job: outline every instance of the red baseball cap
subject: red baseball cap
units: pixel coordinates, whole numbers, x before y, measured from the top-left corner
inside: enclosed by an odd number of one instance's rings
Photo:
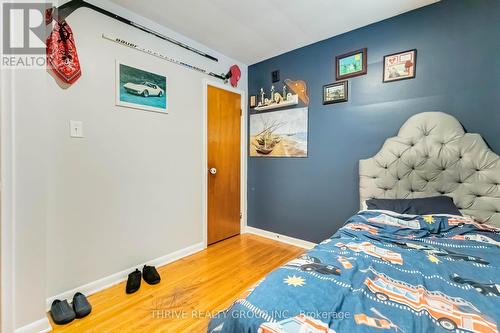
[[[230,83],[233,87],[237,87],[238,81],[240,80],[241,76],[241,72],[240,68],[236,65],[234,65],[230,67],[230,69],[228,75],[230,79]]]

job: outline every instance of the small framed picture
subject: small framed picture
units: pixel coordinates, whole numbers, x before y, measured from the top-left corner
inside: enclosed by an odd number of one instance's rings
[[[341,81],[343,82],[338,82],[330,84],[323,86],[323,105],[344,102],[348,102],[348,81]]]
[[[406,51],[384,56],[383,83],[395,81],[415,78],[416,74],[416,65],[417,49]]]
[[[250,108],[255,108],[257,105],[257,97],[256,95],[252,95],[250,96],[250,100],[249,104]]]
[[[336,57],[336,80],[341,80],[353,77],[367,74],[367,47],[359,50],[347,53]]]

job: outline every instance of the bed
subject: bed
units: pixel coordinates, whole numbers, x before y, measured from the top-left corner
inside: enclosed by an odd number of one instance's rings
[[[380,151],[372,158],[360,161],[360,211],[348,220],[339,231],[300,257],[273,271],[234,302],[232,306],[218,314],[210,322],[208,332],[312,333],[319,332],[497,332],[500,313],[500,157],[490,150],[479,135],[467,133],[453,116],[437,112],[416,114],[404,124],[396,137],[387,139]],[[450,196],[461,214],[443,214],[409,215],[386,210],[367,210],[365,201],[374,198],[390,198],[394,199],[434,197],[438,195]]]

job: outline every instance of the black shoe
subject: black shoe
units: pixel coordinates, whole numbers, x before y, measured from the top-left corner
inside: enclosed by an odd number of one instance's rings
[[[137,268],[136,270],[128,275],[128,278],[126,286],[126,293],[129,294],[136,292],[140,287],[141,283],[141,273]]]
[[[91,313],[92,307],[85,296],[79,292],[74,295],[72,305],[77,318],[82,318]]]
[[[59,325],[63,325],[68,323],[74,320],[76,315],[74,311],[70,306],[66,300],[61,301],[59,300],[54,300],[51,306],[51,316],[54,322]]]
[[[151,284],[149,285],[154,285],[159,283],[161,279],[159,274],[154,266],[150,266],[144,265],[143,270],[143,277],[146,283]]]

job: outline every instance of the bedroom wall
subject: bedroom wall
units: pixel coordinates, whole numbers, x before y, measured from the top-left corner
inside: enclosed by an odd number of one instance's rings
[[[205,194],[202,190],[203,159],[203,82],[210,77],[102,39],[100,34],[107,33],[137,41],[145,46],[217,73],[225,72],[236,62],[243,71],[239,89],[246,90],[248,67],[176,33],[105,1],[91,1],[98,5],[201,49],[219,58],[218,64],[86,8],[80,9],[70,16],[68,21],[74,33],[83,73],[81,78],[69,88],[63,89],[43,70],[18,70],[13,81],[15,126],[16,200],[15,299],[15,327],[19,328],[45,317],[46,299],[157,258],[194,246],[203,246],[203,205]],[[167,75],[168,115],[115,106],[115,60]],[[69,138],[69,120],[83,120],[84,139]]]
[[[145,261],[159,257],[202,241],[202,177],[203,173],[202,148],[203,81],[207,76],[101,39],[101,33],[106,32],[136,40],[151,48],[218,73],[225,72],[235,61],[209,50],[221,60],[217,64],[90,10],[83,9],[68,19],[76,37],[83,70],[83,77],[69,90],[59,89],[54,81],[50,82],[49,92],[57,103],[50,118],[51,131],[51,158],[49,186],[48,245],[48,280],[47,297]],[[167,78],[168,115],[142,111],[115,106],[115,60],[165,74]],[[70,139],[68,133],[69,119],[83,120],[85,139]],[[245,65],[239,64],[243,71],[240,88],[245,89],[247,78]],[[175,37],[174,33],[156,26],[158,30]]]
[[[495,0],[444,0],[438,3],[275,57],[249,67],[249,95],[257,95],[261,86],[268,91],[271,85],[271,72],[277,69],[281,70],[281,78],[302,79],[307,82],[310,100],[309,111],[309,156],[305,159],[275,158],[248,158],[248,225],[293,237],[316,242],[331,236],[359,207],[358,182],[358,160],[373,156],[380,148],[386,138],[394,136],[402,124],[412,115],[426,111],[443,111],[456,116],[469,132],[479,132],[496,152],[500,152],[500,137],[497,132],[500,121],[500,45],[498,37],[500,33],[500,2]],[[322,106],[322,86],[335,81],[334,62],[336,55],[368,47],[368,75],[349,79],[349,102]],[[414,48],[418,49],[416,79],[382,84],[382,56]],[[281,90],[281,82],[276,87]]]
[[[13,296],[14,316],[14,328],[42,319],[46,294],[47,272],[45,262],[46,258],[47,196],[47,170],[49,158],[47,154],[48,134],[48,119],[50,107],[47,99],[40,98],[36,99],[26,98],[26,90],[14,87],[25,87],[35,94],[41,97],[46,96],[47,90],[45,85],[46,81],[41,75],[33,75],[33,70],[21,70],[15,72],[12,78],[14,85],[12,92],[13,144],[13,176],[12,207],[13,211],[11,218],[13,222],[14,264],[13,280],[14,284]]]

